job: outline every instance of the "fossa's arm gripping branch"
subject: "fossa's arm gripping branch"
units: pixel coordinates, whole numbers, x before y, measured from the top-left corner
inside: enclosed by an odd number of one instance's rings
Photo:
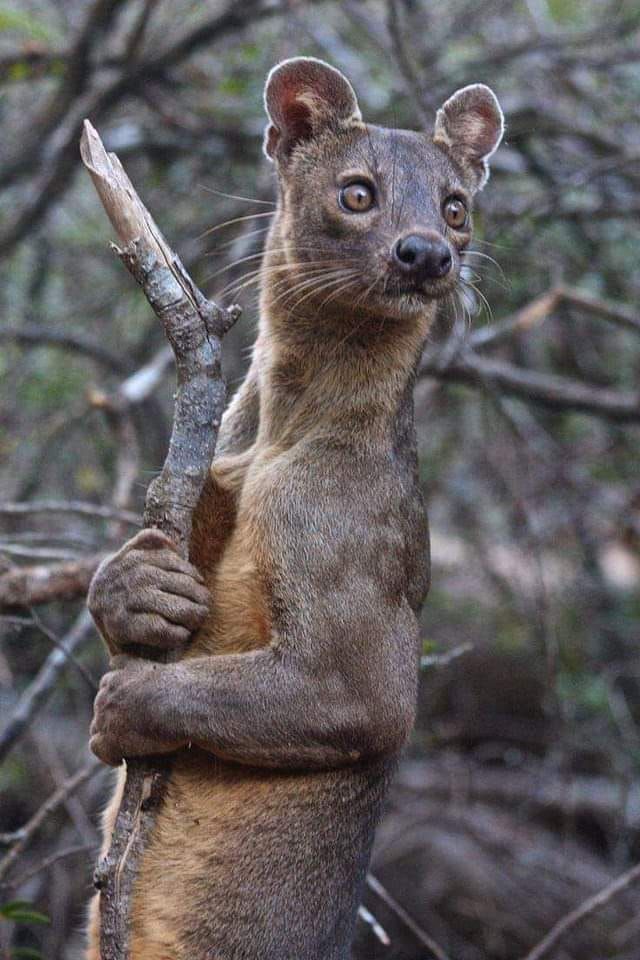
[[[404,559],[399,539],[379,513],[379,502],[388,502],[384,478],[371,477],[346,519],[339,482],[330,490],[317,489],[311,497],[295,492],[308,472],[304,463],[287,463],[281,474],[272,464],[269,484],[263,484],[261,510],[279,515],[286,502],[288,529],[282,528],[276,538],[265,537],[258,547],[274,576],[272,602],[279,610],[267,645],[251,652],[189,657],[178,663],[164,665],[127,657],[116,658],[98,693],[92,748],[107,762],[118,764],[123,757],[194,745],[232,761],[267,767],[305,768],[337,766],[398,751],[413,723],[418,652],[416,619],[403,593]],[[357,563],[349,542],[355,535],[358,541]],[[165,563],[171,554],[159,549],[157,556]],[[193,576],[191,590],[203,589]]]

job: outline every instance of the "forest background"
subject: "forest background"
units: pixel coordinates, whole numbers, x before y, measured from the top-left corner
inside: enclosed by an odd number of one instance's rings
[[[261,154],[263,78],[278,59],[303,53],[328,60],[350,76],[368,121],[429,130],[437,107],[458,86],[480,80],[493,86],[505,110],[508,131],[478,205],[474,251],[466,258],[463,308],[442,317],[425,353],[416,394],[421,476],[432,526],[433,586],[423,617],[424,657],[418,722],[378,837],[373,869],[383,888],[368,889],[366,903],[391,938],[385,947],[363,923],[356,952],[359,958],[481,960],[553,957],[562,960],[636,960],[640,955],[640,892],[629,873],[640,857],[640,473],[640,271],[640,6],[636,0],[451,0],[345,0],[233,0],[2,0],[0,15],[0,958],[78,959],[100,820],[112,776],[88,756],[87,735],[96,683],[107,662],[83,602],[96,561],[137,530],[146,484],[163,463],[172,417],[173,369],[161,330],[146,301],[107,246],[111,232],[77,152],[82,119],[90,116],[109,149],[117,152],[154,216],[204,291],[228,304],[234,282],[244,316],[224,341],[225,365],[230,391],[241,381],[256,328],[255,286],[239,286],[257,263],[274,197],[274,175]],[[575,922],[543,954],[534,946],[567,915]],[[606,903],[572,916],[571,911],[604,888]]]

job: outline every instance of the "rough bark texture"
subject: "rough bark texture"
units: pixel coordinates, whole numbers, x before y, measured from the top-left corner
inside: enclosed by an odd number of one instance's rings
[[[177,390],[173,428],[167,457],[161,473],[148,487],[143,526],[159,528],[176,542],[183,554],[187,556],[192,516],[213,456],[225,398],[225,388],[220,369],[221,337],[237,319],[238,309],[223,310],[207,300],[195,286],[178,257],[173,253],[136,193],[115,154],[107,155],[96,131],[86,120],[81,143],[82,160],[92,176],[101,200],[122,245],[117,254],[140,285],[161,322],[176,358]],[[102,960],[126,960],[128,952],[129,917],[132,891],[140,859],[163,797],[170,761],[166,758],[128,762],[126,784],[109,851],[96,869],[95,882],[101,893],[101,922],[100,947]]]

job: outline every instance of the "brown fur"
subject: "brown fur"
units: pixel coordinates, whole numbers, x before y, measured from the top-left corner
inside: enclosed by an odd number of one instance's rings
[[[435,310],[435,298],[452,289],[469,234],[447,230],[440,207],[449,192],[469,198],[474,185],[465,180],[454,153],[434,144],[428,136],[364,126],[350,86],[318,61],[290,61],[272,75],[266,101],[272,120],[265,145],[280,173],[280,201],[266,250],[261,301],[261,326],[249,377],[224,418],[217,458],[194,520],[191,559],[203,575],[212,600],[184,659],[165,667],[139,660],[118,662],[104,680],[96,702],[92,747],[101,757],[115,764],[121,756],[181,748],[174,758],[168,795],[144,858],[134,899],[131,960],[346,960],[374,830],[399,751],[412,727],[419,655],[417,613],[428,588],[428,527],[417,482],[412,390],[415,368]],[[146,533],[101,571],[92,590],[92,609],[110,645],[126,642],[126,616],[135,599],[122,572],[133,555],[144,583],[152,582],[154,557],[170,565],[170,546],[156,539],[146,548]],[[388,258],[395,237],[413,229],[447,236],[456,268],[447,280],[425,291],[402,290]],[[356,217],[340,209],[335,197],[345,170],[374,180],[380,195],[377,210]],[[304,288],[301,301],[295,285],[305,277],[305,262],[359,262],[359,276],[342,293],[335,287]],[[194,570],[190,616],[203,608]],[[147,592],[146,609],[173,602]],[[96,959],[96,915],[89,957]]]

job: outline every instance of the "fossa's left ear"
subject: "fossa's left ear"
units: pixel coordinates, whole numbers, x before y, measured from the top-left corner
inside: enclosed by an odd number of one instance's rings
[[[490,88],[483,84],[473,84],[460,89],[451,96],[437,112],[434,133],[434,143],[444,148],[466,173],[470,188],[475,191],[483,187],[489,176],[488,160],[500,144],[504,130],[504,116],[496,96]]]

